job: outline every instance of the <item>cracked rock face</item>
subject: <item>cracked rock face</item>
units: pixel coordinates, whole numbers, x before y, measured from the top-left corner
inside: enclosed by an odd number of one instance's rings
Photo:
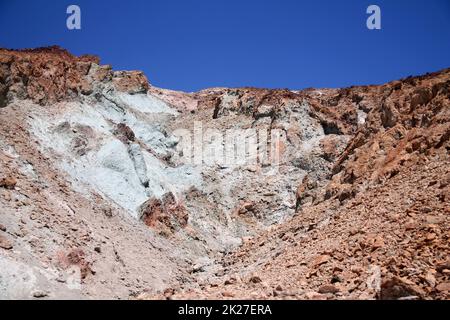
[[[141,71],[113,71],[93,56],[76,57],[57,47],[18,51],[0,49],[0,226],[0,293],[0,298],[178,298],[301,298],[305,299],[362,298],[448,298],[448,241],[449,70],[378,86],[353,87],[342,89],[273,90],[252,88],[213,88],[194,93],[178,92],[151,86]],[[19,281],[11,281],[20,273],[29,275]]]

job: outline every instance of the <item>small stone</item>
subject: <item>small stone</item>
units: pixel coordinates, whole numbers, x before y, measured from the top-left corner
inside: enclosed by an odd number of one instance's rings
[[[312,264],[313,267],[315,268],[321,265],[326,263],[330,260],[330,256],[328,255],[321,255],[314,259],[314,260]]]
[[[238,214],[242,214],[241,215],[249,212],[253,212],[255,209],[255,204],[252,202],[244,202],[241,206],[238,211]]]
[[[2,187],[6,189],[13,190],[15,187],[17,183],[16,179],[12,177],[5,177],[0,179],[0,187]]]
[[[414,220],[410,219],[405,225],[405,229],[408,230],[413,230],[417,228],[417,224]]]
[[[11,196],[10,192],[5,192],[7,193],[3,193],[1,194],[4,199],[9,202],[12,199]]]
[[[11,242],[5,237],[0,235],[0,248],[2,248],[6,250],[9,250],[13,248],[13,246]]]
[[[219,281],[221,280],[217,278],[213,278],[208,281],[208,282],[211,288],[212,287],[217,287],[223,282]]]
[[[425,206],[421,208],[421,211],[425,213],[429,213],[433,211],[433,209],[429,207]]]
[[[243,244],[246,244],[251,242],[253,238],[249,236],[244,236],[243,238],[242,236],[242,240],[241,238]]]
[[[236,283],[236,279],[232,277],[224,281],[224,285],[230,285]]]
[[[5,232],[7,229],[3,224],[0,224],[0,231]]]
[[[306,293],[306,298],[310,300],[327,300],[327,296],[326,295],[315,292],[310,292]]]
[[[171,288],[168,288],[164,290],[163,294],[166,299],[170,299],[175,293],[175,289]]]
[[[396,300],[403,297],[417,296],[417,297],[421,298],[425,296],[425,292],[418,286],[413,282],[404,278],[395,277],[388,279],[384,280],[381,285],[381,289],[380,296],[381,300]]]
[[[429,233],[426,237],[426,241],[432,241],[436,238],[436,234],[433,233]]]
[[[335,273],[342,272],[343,270],[343,268],[339,266],[335,265],[333,268],[333,273]]]
[[[450,282],[446,282],[444,283],[440,283],[440,284],[436,286],[436,289],[441,292],[450,292]]]
[[[380,236],[378,236],[374,238],[372,244],[372,249],[374,250],[384,247],[385,244],[383,238]]]
[[[352,272],[359,275],[363,273],[364,271],[364,269],[359,266],[352,266],[351,269]]]
[[[225,297],[233,298],[235,295],[231,292],[227,291],[223,291],[225,292],[222,292],[222,296]]]
[[[260,277],[256,276],[252,276],[249,280],[249,282],[257,284],[255,283],[261,283],[262,281]]]
[[[327,284],[329,285],[324,285],[320,287],[318,291],[319,293],[324,294],[330,293],[334,294],[340,291],[337,287],[331,284]]]
[[[107,207],[103,207],[105,208],[102,208],[102,210],[105,216],[109,218],[111,218],[113,215],[112,209]]]
[[[44,291],[36,290],[38,291],[34,291],[32,294],[34,298],[43,298],[48,296],[48,293]]]
[[[438,272],[442,272],[447,269],[450,269],[450,258],[449,260],[442,262],[437,265],[436,269]]]
[[[443,220],[439,217],[434,216],[430,215],[426,217],[425,220],[427,224],[436,225],[440,224],[442,221]]]
[[[430,286],[434,288],[436,285],[436,280],[434,275],[435,271],[433,270],[432,272],[431,270],[427,272],[427,273],[424,277],[424,279]]]

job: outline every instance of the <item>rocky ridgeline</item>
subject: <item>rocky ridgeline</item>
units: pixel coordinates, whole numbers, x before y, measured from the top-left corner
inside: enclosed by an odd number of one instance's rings
[[[0,49],[0,163],[0,265],[5,279],[12,279],[20,269],[32,275],[23,281],[0,283],[0,297],[128,297],[147,292],[143,297],[284,298],[439,298],[448,297],[448,214],[449,83],[450,69],[419,77],[411,77],[379,86],[364,86],[336,89],[275,90],[252,88],[213,88],[194,93],[178,92],[151,86],[141,71],[114,71],[94,56],[75,56],[58,47],[16,51]],[[186,159],[178,131],[191,131],[199,122],[204,135],[241,130],[240,140],[256,141],[259,150],[268,147],[273,141],[251,140],[255,132],[279,132],[277,163],[271,152],[250,163],[231,164],[214,162],[194,163]],[[214,138],[203,141],[204,153],[212,147],[224,148],[224,141]],[[420,194],[414,187],[419,185],[431,189]]]
[[[148,88],[148,82],[142,72],[133,71],[129,72],[113,72],[111,67],[106,65],[100,66],[100,61],[98,57],[90,55],[76,57],[65,50],[56,46],[45,48],[20,50],[19,51],[0,49],[0,106],[4,106],[16,99],[29,99],[40,105],[49,105],[57,102],[75,100],[81,95],[91,95],[94,91],[94,82],[105,82],[112,81],[117,90],[130,93],[146,92]]]

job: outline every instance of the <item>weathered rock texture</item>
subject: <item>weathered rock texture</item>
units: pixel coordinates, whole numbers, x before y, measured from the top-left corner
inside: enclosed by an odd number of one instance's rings
[[[382,86],[350,88],[336,91],[322,91],[319,99],[315,91],[307,90],[301,93],[314,109],[329,138],[321,140],[322,154],[332,165],[329,174],[318,178],[315,170],[305,177],[297,190],[297,215],[292,219],[248,241],[238,250],[222,261],[227,269],[223,277],[200,285],[201,290],[186,291],[175,294],[174,298],[211,298],[340,299],[344,298],[365,299],[449,299],[449,220],[450,134],[450,70],[440,72],[393,82]],[[352,136],[343,149],[332,148],[333,138],[345,133]],[[261,280],[256,284],[252,280],[256,273]]]
[[[274,90],[251,88],[213,88],[194,93],[178,92],[151,86],[142,72],[113,71],[93,56],[76,57],[57,47],[16,51],[0,49],[0,261],[0,298],[155,298],[386,299],[448,299],[450,278],[449,203],[450,69],[423,76],[404,79],[383,85],[338,89]],[[228,163],[210,157],[213,150],[224,152],[225,144],[220,135],[231,131],[239,133],[236,142],[251,141],[261,153],[251,161]],[[203,142],[191,159],[186,156],[183,140],[191,138],[194,130],[200,130]],[[276,138],[269,134],[276,131],[278,135],[277,152],[269,151]],[[192,161],[201,152],[201,163]],[[265,132],[270,138],[262,140]]]

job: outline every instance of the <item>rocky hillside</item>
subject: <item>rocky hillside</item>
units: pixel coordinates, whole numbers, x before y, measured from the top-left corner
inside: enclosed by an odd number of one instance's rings
[[[94,56],[76,57],[58,47],[16,51],[0,49],[0,252],[0,298],[104,298],[109,299],[150,298],[401,299],[448,299],[450,290],[449,203],[450,69],[418,77],[411,77],[383,85],[338,89],[274,90],[251,88],[213,88],[194,93],[177,92],[152,86],[141,71],[115,71]]]

